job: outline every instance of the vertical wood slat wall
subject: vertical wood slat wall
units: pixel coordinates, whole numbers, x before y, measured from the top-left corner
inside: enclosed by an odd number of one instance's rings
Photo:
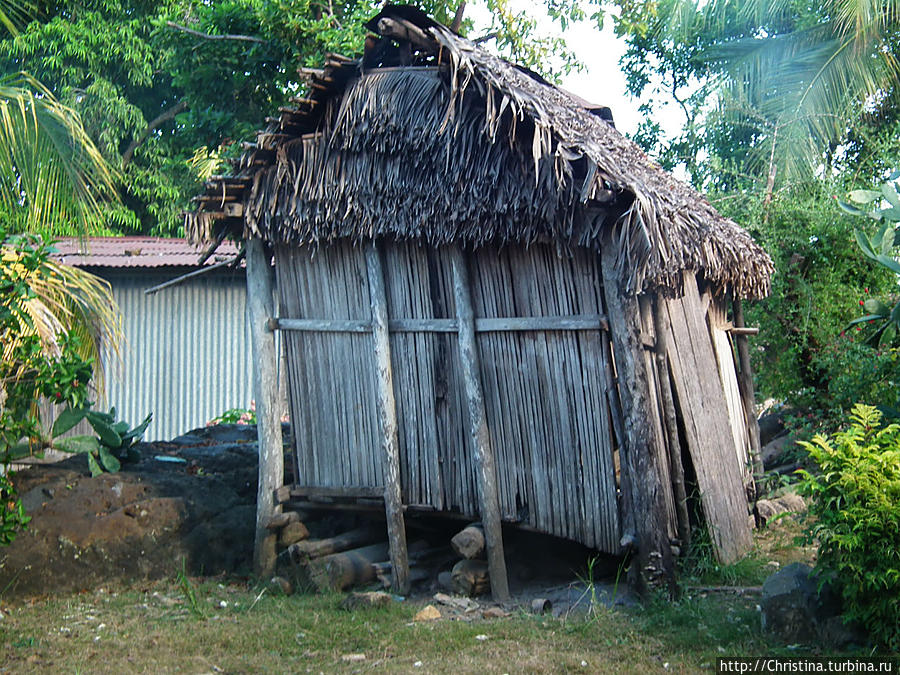
[[[675,395],[684,425],[686,456],[690,457],[696,477],[696,486],[700,493],[703,513],[719,561],[725,564],[733,562],[749,549],[752,538],[743,483],[744,467],[747,460],[735,446],[713,339],[707,320],[707,309],[693,273],[684,273],[684,295],[676,299],[664,300],[671,324],[671,333],[667,345]]]
[[[618,552],[619,529],[614,460],[615,449],[608,339],[598,330],[485,331],[477,333],[486,411],[495,456],[502,518],[611,552]],[[283,335],[288,361],[291,406],[301,485],[322,487],[384,485],[381,450],[377,429],[371,333],[285,331]],[[455,331],[391,331],[390,344],[399,431],[403,503],[477,516],[479,503]],[[553,248],[535,245],[527,249],[485,247],[468,256],[476,318],[493,318],[603,314],[601,282],[596,257],[584,250],[571,258],[558,257]],[[276,266],[283,318],[371,320],[364,250],[345,241],[312,250],[277,246]],[[445,250],[407,243],[382,242],[389,319],[453,319],[456,315],[449,258]]]

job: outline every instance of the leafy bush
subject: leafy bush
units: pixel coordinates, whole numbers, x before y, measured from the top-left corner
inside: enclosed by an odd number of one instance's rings
[[[848,331],[834,339],[817,354],[816,365],[826,375],[827,391],[818,393],[817,407],[826,412],[826,417],[835,420],[843,420],[859,400],[875,401],[880,411],[888,418],[900,418],[900,348],[892,347],[872,348],[854,331]]]
[[[213,426],[221,424],[232,424],[255,425],[257,422],[255,407],[255,402],[251,402],[251,409],[235,408],[229,409],[225,411],[220,415],[207,422],[206,426]]]
[[[757,375],[756,390],[763,396],[789,400],[793,406],[817,411],[822,395],[827,391],[831,373],[823,369],[819,359],[822,353],[859,313],[864,288],[868,288],[873,296],[885,294],[895,287],[894,275],[882,267],[867,264],[861,257],[853,236],[859,221],[843,212],[829,191],[796,189],[775,198],[766,214],[751,200],[730,199],[721,203],[721,210],[746,227],[771,256],[776,267],[771,295],[762,301],[747,305],[747,323],[760,326],[760,333],[753,341],[754,371]],[[807,394],[806,400],[798,400],[797,392]]]
[[[864,626],[879,645],[893,651],[900,649],[900,544],[900,425],[881,426],[881,413],[873,407],[859,404],[853,407],[848,428],[829,437],[817,435],[812,442],[803,444],[818,469],[817,473],[802,471],[801,491],[811,499],[810,514],[815,518],[808,532],[809,541],[818,541],[819,550],[817,566],[827,580],[835,585],[843,598],[845,617]]]

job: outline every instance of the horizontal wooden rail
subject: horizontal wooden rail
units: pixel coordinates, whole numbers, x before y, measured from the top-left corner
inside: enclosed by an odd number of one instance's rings
[[[275,501],[283,504],[293,498],[327,497],[344,498],[384,498],[384,487],[378,486],[306,486],[290,485],[275,489]]]
[[[601,330],[608,331],[608,322],[605,316],[598,314],[566,316],[480,318],[475,320],[475,332],[549,331],[560,330],[572,331],[589,330]],[[298,319],[270,318],[268,324],[269,330],[280,330],[314,332],[359,333],[368,333],[372,331],[372,324],[370,320],[342,319]],[[456,319],[423,319],[405,318],[388,321],[389,332],[431,332],[454,333],[458,332],[458,324]]]

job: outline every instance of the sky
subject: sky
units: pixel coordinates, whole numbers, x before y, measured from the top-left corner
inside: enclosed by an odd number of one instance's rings
[[[640,118],[638,108],[641,102],[627,95],[625,80],[619,62],[626,49],[625,42],[614,35],[612,17],[608,15],[601,32],[590,19],[569,25],[563,36],[579,62],[585,66],[581,72],[573,72],[563,78],[562,87],[590,102],[607,106],[611,109],[617,129],[627,135],[636,131]],[[527,10],[538,23],[538,30],[545,35],[560,35],[561,29],[548,18],[542,0],[512,0],[513,7]],[[676,135],[684,121],[678,110],[672,105],[663,107],[657,111],[657,120],[669,135]],[[475,36],[479,34],[478,24],[487,25],[490,19],[483,6],[473,3],[466,14],[476,22]]]

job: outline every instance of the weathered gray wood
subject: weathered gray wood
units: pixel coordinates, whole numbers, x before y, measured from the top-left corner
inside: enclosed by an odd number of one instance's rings
[[[466,559],[458,562],[451,570],[451,582],[454,592],[461,595],[474,596],[485,594],[490,589],[496,597],[496,592],[493,588],[493,582],[489,574],[489,565],[483,561]]]
[[[684,296],[666,302],[671,325],[671,339],[668,344],[676,396],[682,416],[688,448],[701,497],[701,504],[715,553],[721,563],[728,564],[740,558],[752,545],[752,535],[748,522],[748,506],[743,487],[741,468],[738,464],[721,382],[706,320],[706,310],[700,297],[693,274],[684,273]]]
[[[640,592],[645,593],[653,586],[664,585],[671,594],[675,593],[675,568],[667,532],[667,516],[657,450],[651,445],[653,438],[647,421],[655,413],[641,340],[641,324],[637,297],[624,289],[624,281],[616,271],[616,248],[611,238],[606,238],[601,249],[601,267],[619,382],[618,390],[624,417],[624,443],[620,450],[623,485],[627,475],[629,485],[626,508],[628,523],[633,523],[638,567],[634,580]]]
[[[758,421],[756,411],[752,369],[750,358],[747,335],[758,333],[758,328],[745,328],[745,323],[741,299],[736,297],[733,302],[734,323],[735,327],[731,332],[735,339],[738,353],[738,361],[740,370],[738,379],[748,434],[750,442],[750,456],[753,474],[755,495],[760,495],[759,483],[764,473],[764,469],[761,457],[760,436]]]
[[[260,578],[273,575],[276,559],[276,535],[265,527],[280,507],[273,498],[274,490],[282,486],[284,473],[282,430],[279,412],[277,366],[274,334],[267,330],[267,320],[273,315],[273,290],[270,264],[261,239],[251,238],[246,242],[247,260],[248,311],[254,355],[254,382],[256,394],[259,459],[256,529],[254,545],[254,567]]]
[[[292,560],[296,563],[303,563],[308,560],[362,546],[377,541],[384,536],[383,531],[379,533],[375,527],[361,527],[326,539],[310,540],[309,539],[295,543],[289,547],[289,553]]]
[[[478,522],[467,526],[451,538],[451,546],[456,553],[466,559],[474,559],[480,557],[484,551],[485,547],[485,540],[483,528]]]
[[[349,587],[370,582],[376,578],[376,571],[372,564],[384,560],[388,552],[388,544],[380,543],[360,548],[332,554],[319,558],[310,561],[308,567],[311,581],[321,590],[342,590]],[[395,573],[394,588],[398,585]],[[409,572],[407,568],[406,577],[408,581]]]
[[[605,316],[599,314],[574,316],[497,317],[475,319],[475,332],[560,331],[608,330],[608,323]],[[269,322],[269,329],[276,330],[314,332],[333,332],[366,333],[372,330],[371,322],[366,320],[336,320],[316,319],[272,318]],[[389,332],[439,332],[454,333],[458,331],[458,323],[456,319],[396,318],[388,321]]]
[[[353,320],[345,319],[341,320],[280,318],[270,320],[269,329],[291,331],[368,333],[372,331],[372,322],[367,320]]]
[[[379,251],[374,243],[366,246],[366,259],[371,300],[378,407],[384,456],[385,480],[384,495],[387,526],[393,575],[394,591],[404,595],[409,592],[409,569],[405,526],[402,505],[398,429],[388,329],[388,312],[383,273]]]
[[[336,486],[301,486],[295,485],[289,487],[288,492],[290,498],[325,497],[358,498],[382,498],[386,489],[382,486],[356,486],[352,485]]]
[[[678,537],[685,551],[690,543],[691,532],[681,448],[678,432],[678,424],[671,381],[669,373],[667,342],[671,329],[663,298],[657,298],[654,303],[654,320],[656,332],[656,357],[660,394],[668,443],[670,470],[676,512]]]
[[[460,360],[469,412],[470,430],[479,479],[482,517],[487,547],[492,593],[495,600],[505,602],[510,598],[504,554],[498,494],[496,485],[497,475],[487,424],[480,375],[479,357],[475,337],[475,323],[471,300],[471,290],[465,259],[459,246],[453,246],[450,251],[454,280],[454,293],[459,329],[458,337]]]
[[[288,511],[275,514],[267,523],[266,527],[270,530],[278,530],[291,523],[301,522],[300,514],[296,511]]]

